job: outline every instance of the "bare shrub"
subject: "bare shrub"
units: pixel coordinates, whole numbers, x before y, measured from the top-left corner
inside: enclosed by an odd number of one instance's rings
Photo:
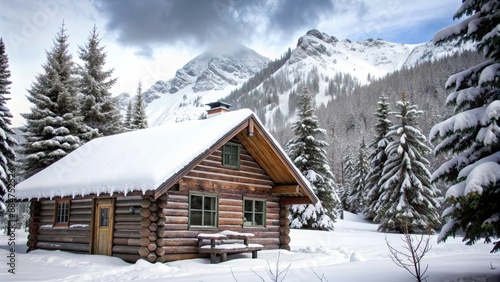
[[[400,251],[395,248],[391,246],[386,237],[385,240],[390,252],[390,256],[392,261],[398,266],[408,271],[419,282],[426,280],[427,276],[425,275],[428,269],[428,265],[422,270],[421,266],[421,262],[426,253],[430,251],[432,247],[430,244],[430,235],[426,236],[423,234],[419,236],[421,237],[409,235],[407,226],[403,230],[403,234],[401,238],[404,244],[401,246],[407,251]]]

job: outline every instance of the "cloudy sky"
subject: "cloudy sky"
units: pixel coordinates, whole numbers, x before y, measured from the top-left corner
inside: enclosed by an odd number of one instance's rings
[[[12,75],[11,100],[8,105],[15,116],[13,122],[16,127],[24,123],[19,113],[29,112],[30,105],[25,96],[37,73],[41,72],[41,66],[46,60],[45,50],[51,49],[53,39],[64,20],[74,61],[79,62],[76,50],[86,42],[89,32],[95,24],[99,31],[108,54],[107,68],[114,68],[118,81],[112,90],[115,96],[123,92],[134,93],[140,79],[146,89],[157,80],[171,78],[179,68],[212,44],[230,41],[237,41],[272,59],[279,57],[289,47],[294,48],[298,38],[309,30],[315,28],[340,39],[363,40],[369,38],[381,38],[392,42],[414,44],[430,40],[436,31],[453,23],[452,16],[461,4],[461,0],[424,0],[418,1],[396,0],[196,0],[153,0],[145,1],[123,0],[41,0],[37,1],[21,0],[0,0],[0,35],[5,43]]]

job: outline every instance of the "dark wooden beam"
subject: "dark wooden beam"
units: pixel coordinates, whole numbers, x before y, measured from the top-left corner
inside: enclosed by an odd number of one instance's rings
[[[288,197],[286,198],[281,198],[280,200],[280,204],[283,205],[288,205],[305,204],[312,204],[312,202],[310,198],[308,197],[298,197],[296,198]]]
[[[254,122],[252,118],[251,117],[248,121],[248,125],[247,134],[249,137],[253,137],[254,135]]]
[[[273,187],[271,191],[272,194],[298,194],[300,186],[298,185],[277,185]]]

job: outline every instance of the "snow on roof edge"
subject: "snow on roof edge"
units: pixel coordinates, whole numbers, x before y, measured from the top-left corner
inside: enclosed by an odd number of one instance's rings
[[[254,113],[248,109],[227,112],[209,119],[182,122],[104,137],[98,138],[86,143],[63,158],[17,185],[15,194],[18,199],[33,199],[48,198],[110,193],[122,193],[126,194],[132,191],[140,191],[144,193],[157,189],[160,184],[186,167],[194,159],[206,151]],[[152,152],[148,157],[146,169],[138,165],[144,176],[126,166],[144,160],[146,149],[139,152],[132,151],[139,148],[137,141],[145,141],[143,136],[153,136],[153,140],[145,139],[157,149],[161,147],[163,153],[177,162],[169,162],[162,158],[160,153]],[[119,145],[127,152],[128,157],[124,163],[116,162],[113,158],[121,155]],[[172,132],[185,134],[183,142],[176,143],[176,139],[168,134]],[[182,149],[172,149],[168,150],[171,140]],[[100,153],[107,157],[97,157],[97,160],[87,160]],[[101,170],[94,168],[95,165],[104,166]],[[189,150],[190,154],[186,156],[182,150]],[[137,178],[129,177],[128,173],[134,174]],[[69,173],[65,177],[59,178],[63,173]],[[122,144],[115,145],[112,141],[117,141]],[[147,169],[157,168],[152,173]],[[164,139],[168,139],[166,144],[162,143]],[[187,127],[186,131],[182,131],[183,127]],[[85,177],[85,175],[93,175],[93,177]],[[154,165],[158,163],[161,169]],[[74,176],[76,180],[69,179]]]
[[[247,108],[228,112],[210,119],[184,122],[149,128],[142,130],[98,138],[88,142],[55,163],[17,185],[15,194],[18,199],[35,199],[61,197],[73,197],[107,193],[122,193],[126,195],[133,191],[139,191],[144,194],[150,191],[157,192],[167,182],[191,165],[199,156],[204,154],[229,135],[247,119],[252,117],[289,167],[291,168],[298,179],[305,186],[306,194],[313,202],[318,201],[309,182],[293,163],[284,150],[264,126],[255,113]],[[84,162],[86,157],[90,157],[93,150],[100,150],[105,155],[117,150],[115,144],[108,145],[109,151],[98,146],[109,144],[112,137],[123,143],[127,143],[129,137],[133,139],[145,133],[160,132],[164,129],[168,130],[173,127],[191,126],[197,129],[204,142],[200,149],[190,155],[172,169],[166,171],[159,177],[147,176],[132,180],[121,177],[124,173],[114,176],[115,181],[108,181],[114,175],[106,175],[103,183],[87,181],[93,177],[83,177],[82,182],[74,181],[72,185],[64,186],[59,185],[58,180],[63,183],[65,179],[57,179],[57,173],[64,173],[67,168],[64,164],[76,160]],[[215,127],[219,129],[219,124],[225,125],[221,131],[210,138],[205,134]],[[113,162],[107,169],[120,170],[124,165]],[[202,127],[199,123],[209,121],[205,125],[216,124]],[[139,155],[137,161],[143,161]],[[103,173],[98,169],[96,173]],[[76,178],[83,176],[77,174]],[[79,173],[84,174],[85,170]],[[96,163],[101,165],[100,161]]]

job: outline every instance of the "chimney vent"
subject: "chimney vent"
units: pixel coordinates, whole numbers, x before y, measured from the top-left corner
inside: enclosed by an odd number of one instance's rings
[[[218,101],[216,102],[205,104],[211,108],[207,111],[207,114],[209,118],[223,113],[231,111],[228,109],[232,106],[231,105],[223,102]]]

